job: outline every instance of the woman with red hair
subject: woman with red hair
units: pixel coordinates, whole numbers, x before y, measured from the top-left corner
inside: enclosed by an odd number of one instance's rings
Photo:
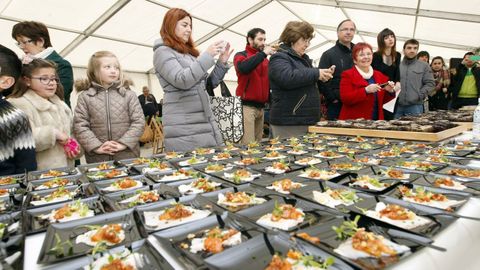
[[[383,104],[389,101],[395,97],[394,82],[388,81],[388,77],[384,75],[380,72],[373,69],[371,65],[373,56],[373,51],[371,46],[367,43],[357,43],[352,50],[352,54],[354,67],[343,72],[341,76],[340,87],[340,97],[343,104],[340,114],[339,119],[343,120],[360,118],[376,120],[384,120],[383,109]]]
[[[154,43],[154,64],[155,72],[164,91],[163,106],[163,121],[165,140],[165,151],[190,151],[199,147],[212,147],[224,144],[223,140],[211,110],[209,100],[205,90],[207,81],[215,88],[221,81],[229,68],[227,61],[233,51],[228,42],[222,41],[215,42],[208,47],[206,51],[200,54],[196,48],[192,38],[192,16],[183,9],[173,8],[166,13],[160,31],[161,38]],[[215,66],[209,75],[208,70]],[[215,63],[214,57],[220,55]]]

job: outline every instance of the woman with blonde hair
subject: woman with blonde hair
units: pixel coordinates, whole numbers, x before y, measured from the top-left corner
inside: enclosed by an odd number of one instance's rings
[[[133,91],[125,88],[123,74],[117,57],[109,51],[100,51],[93,54],[88,62],[87,73],[88,79],[77,81],[75,85],[80,93],[75,110],[74,123],[74,131],[76,137],[84,149],[87,163],[91,163],[139,157],[140,153],[139,139],[143,132],[145,122],[142,110],[137,97]]]
[[[206,51],[200,54],[195,47],[192,36],[192,16],[183,9],[173,8],[166,13],[160,31],[161,38],[154,43],[154,66],[157,77],[164,91],[162,123],[163,121],[165,140],[165,149],[169,151],[189,151],[199,147],[212,147],[222,145],[223,139],[214,118],[206,91],[206,83],[209,79],[214,89],[220,83],[229,68],[227,61],[232,51],[229,43],[222,41],[215,42],[208,47]],[[209,75],[208,71],[211,67],[215,67]],[[217,62],[213,59],[218,55]]]

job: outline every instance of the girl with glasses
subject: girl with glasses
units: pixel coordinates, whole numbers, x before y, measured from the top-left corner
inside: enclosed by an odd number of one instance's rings
[[[78,148],[74,151],[67,151],[65,145],[77,142],[72,138],[72,126],[73,116],[71,111],[67,104],[60,99],[59,93],[63,93],[63,88],[59,81],[56,69],[56,65],[51,61],[40,59],[34,59],[28,65],[24,65],[20,79],[13,93],[9,97],[8,101],[27,114],[32,130],[36,148],[36,152],[37,170],[65,167],[73,167],[75,158],[79,156],[80,152]]]

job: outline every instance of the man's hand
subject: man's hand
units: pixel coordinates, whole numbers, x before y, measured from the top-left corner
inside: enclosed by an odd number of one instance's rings
[[[270,55],[274,54],[276,51],[277,50],[273,47],[268,45],[266,45],[263,51],[265,54]]]

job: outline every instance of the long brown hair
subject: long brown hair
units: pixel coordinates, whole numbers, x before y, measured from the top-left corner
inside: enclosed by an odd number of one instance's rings
[[[396,45],[396,37],[393,31],[388,28],[384,28],[377,36],[377,39],[378,51],[382,57],[384,55],[386,50],[385,37],[387,37],[391,35],[393,35],[394,39],[394,44],[391,50],[392,63],[395,65],[395,61],[397,56]]]
[[[165,14],[163,22],[160,30],[160,34],[163,40],[164,44],[170,47],[183,54],[189,54],[195,57],[199,56],[199,51],[195,47],[192,37],[191,35],[186,43],[176,36],[175,31],[177,22],[186,17],[189,17],[191,21],[192,19],[191,15],[186,11],[182,9],[176,8],[172,8]],[[193,28],[193,21],[192,23],[192,30]]]
[[[15,90],[13,92],[9,97],[13,97],[16,98],[21,97],[31,88],[27,84],[25,78],[32,78],[33,73],[37,70],[43,68],[51,68],[55,70],[55,74],[58,79],[57,69],[57,65],[52,61],[38,58],[31,61],[28,65],[24,65],[22,69],[22,74],[18,82],[15,86]],[[62,100],[64,100],[64,89],[61,83],[58,81],[55,94]]]
[[[87,79],[80,79],[75,81],[75,87],[77,91],[81,91],[88,90],[91,86],[93,81],[94,82],[100,85],[103,85],[100,74],[101,64],[101,58],[106,57],[112,57],[116,59],[117,64],[119,71],[119,75],[120,85],[124,85],[124,75],[120,64],[116,55],[109,51],[97,51],[90,57],[87,68]]]

